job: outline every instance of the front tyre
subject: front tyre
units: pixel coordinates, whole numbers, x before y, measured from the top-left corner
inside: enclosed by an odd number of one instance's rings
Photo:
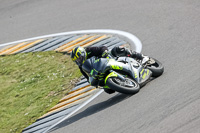
[[[160,63],[157,59],[151,58],[150,58],[149,62],[149,66],[148,64],[147,67],[150,71],[151,69],[152,75],[152,77],[157,77],[161,75],[162,75],[163,71],[164,73],[164,68],[161,62]]]
[[[117,77],[111,77],[107,80],[106,84],[109,88],[118,92],[126,94],[134,94],[138,92],[139,92],[140,88],[139,84],[134,80],[129,78],[125,78],[125,81],[123,81]]]

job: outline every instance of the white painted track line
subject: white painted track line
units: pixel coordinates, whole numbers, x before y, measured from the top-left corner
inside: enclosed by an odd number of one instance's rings
[[[135,36],[130,33],[123,31],[118,30],[104,29],[97,29],[93,30],[87,30],[75,31],[59,33],[47,35],[31,38],[17,41],[16,41],[3,44],[0,44],[0,46],[5,46],[17,43],[21,43],[22,42],[34,40],[43,38],[47,38],[52,37],[65,35],[88,34],[109,34],[118,35],[118,36],[131,44],[131,49],[136,48],[135,51],[140,52],[141,52],[142,48],[142,44],[140,40]]]

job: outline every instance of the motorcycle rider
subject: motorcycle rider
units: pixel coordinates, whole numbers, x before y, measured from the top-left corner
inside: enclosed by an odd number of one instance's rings
[[[82,65],[85,61],[86,60],[94,56],[98,57],[99,58],[106,58],[109,53],[108,48],[106,46],[94,47],[88,47],[84,48],[80,46],[78,46],[74,48],[73,49],[70,55],[71,55],[72,60],[78,65],[81,72],[87,80],[88,82],[89,80],[89,78],[87,74],[83,71],[82,66]],[[111,50],[111,54],[115,57],[120,56],[118,57],[124,56],[131,57],[137,60],[141,60],[142,61],[144,57],[141,53],[138,53],[134,51],[127,49],[128,48],[117,46],[119,47],[115,47]],[[113,90],[104,88],[104,91],[108,93],[109,94],[116,92],[114,91]]]

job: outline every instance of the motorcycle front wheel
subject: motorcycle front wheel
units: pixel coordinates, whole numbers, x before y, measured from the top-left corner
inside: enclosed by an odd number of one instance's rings
[[[130,78],[125,78],[125,81],[123,81],[117,77],[111,77],[107,80],[106,84],[109,88],[118,92],[126,94],[134,94],[138,92],[139,92],[140,88],[139,84],[134,80]]]
[[[150,58],[149,64],[151,64],[146,67],[152,72],[152,77],[160,77],[158,76],[162,75],[163,71],[164,73],[164,68],[161,62],[160,63],[157,59],[153,58]]]

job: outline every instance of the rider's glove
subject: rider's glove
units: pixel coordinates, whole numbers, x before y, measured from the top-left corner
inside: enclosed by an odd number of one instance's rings
[[[109,53],[108,54],[108,50],[105,50],[102,55],[102,58],[106,58],[107,57]]]

